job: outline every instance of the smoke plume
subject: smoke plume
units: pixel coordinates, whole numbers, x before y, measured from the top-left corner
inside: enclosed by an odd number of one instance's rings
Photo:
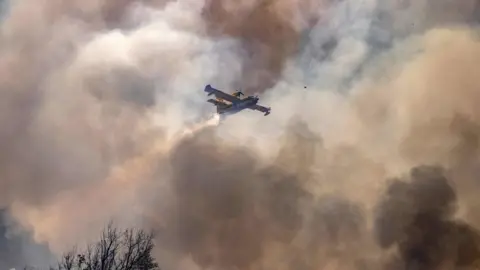
[[[480,122],[477,67],[480,56],[476,25],[479,1],[394,1],[331,1],[285,0],[278,1],[182,0],[110,1],[19,0],[2,2],[0,56],[0,207],[13,221],[0,220],[1,233],[31,239],[21,242],[15,261],[3,247],[16,245],[0,237],[0,266],[13,267],[21,263],[44,266],[69,248],[95,239],[103,226],[112,219],[122,226],[142,226],[157,231],[155,256],[163,269],[413,269],[473,269],[478,259],[479,205],[477,195]],[[219,123],[202,90],[207,83],[228,92],[241,89],[247,94],[261,94],[260,103],[273,109],[269,116],[246,110]],[[50,254],[45,256],[37,245],[46,246]]]
[[[480,235],[478,231],[467,224],[454,218],[457,205],[456,194],[441,168],[435,167],[419,167],[412,169],[410,182],[395,180],[388,186],[387,195],[379,206],[378,216],[376,220],[377,227],[376,234],[381,247],[388,248],[396,244],[400,258],[391,260],[388,269],[461,269],[463,267],[477,267],[480,256]]]

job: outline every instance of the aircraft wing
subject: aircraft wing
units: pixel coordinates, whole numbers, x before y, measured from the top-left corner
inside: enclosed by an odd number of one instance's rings
[[[223,92],[219,90],[214,88],[213,88],[210,84],[205,87],[204,91],[207,92],[209,96],[211,95],[215,95],[216,98],[219,98],[228,101],[232,103],[237,103],[242,101],[238,98],[234,96]]]
[[[255,110],[257,110],[261,112],[265,113],[265,116],[269,114],[270,114],[271,108],[269,108],[259,105],[255,105],[251,107],[250,108],[250,109]]]
[[[225,103],[214,99],[208,99],[207,102],[214,104],[216,106],[226,106],[229,105]]]

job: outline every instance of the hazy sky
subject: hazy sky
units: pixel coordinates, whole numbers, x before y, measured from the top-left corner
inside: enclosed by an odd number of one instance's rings
[[[402,269],[418,264],[421,269],[458,269],[462,266],[473,267],[479,255],[476,231],[479,224],[476,174],[478,167],[480,81],[476,73],[480,55],[475,26],[478,2],[473,0],[449,1],[301,0],[249,1],[215,0],[122,0],[16,0],[4,14],[0,37],[0,204],[12,222],[4,223],[5,233],[24,237],[48,247],[54,256],[75,245],[94,240],[110,218],[122,226],[140,226],[157,231],[155,255],[163,269]],[[261,104],[273,108],[269,116],[250,111],[233,116],[221,124],[206,120],[214,109],[206,103],[203,88],[207,83],[226,91],[242,88],[246,94],[259,94]],[[50,262],[41,249],[26,242],[0,238],[20,251],[0,251],[0,258],[17,259],[0,263],[43,264]]]

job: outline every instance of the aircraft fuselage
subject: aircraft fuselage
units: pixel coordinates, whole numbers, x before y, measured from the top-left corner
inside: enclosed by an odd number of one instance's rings
[[[242,100],[241,102],[229,104],[229,106],[227,107],[217,107],[217,113],[220,114],[228,114],[228,115],[237,113],[243,110],[251,107],[257,104],[258,102],[258,98],[250,96]]]

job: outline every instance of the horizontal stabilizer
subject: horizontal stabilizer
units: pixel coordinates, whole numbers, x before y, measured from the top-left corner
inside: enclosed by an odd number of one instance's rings
[[[226,107],[229,105],[225,103],[214,99],[208,99],[207,102],[214,104],[216,106]]]
[[[214,99],[209,99],[206,101],[215,105],[219,104],[220,102]]]

